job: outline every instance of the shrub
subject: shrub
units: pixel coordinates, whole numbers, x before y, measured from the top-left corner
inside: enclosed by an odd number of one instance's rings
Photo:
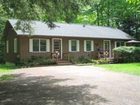
[[[111,59],[107,59],[103,58],[101,59],[97,60],[93,60],[91,61],[95,64],[107,64],[112,63]]]
[[[83,63],[81,64],[88,63],[92,63],[92,59],[91,58],[86,56],[74,57],[73,55],[70,55],[69,54],[68,59],[70,62],[75,64],[76,63]]]
[[[122,47],[118,47],[114,49],[113,48],[114,54],[114,62],[121,63],[137,62],[140,62],[140,47],[136,47],[132,46],[128,47],[124,46]]]
[[[75,57],[72,55],[68,55],[68,61],[72,63],[76,63],[77,61],[76,57]]]
[[[52,65],[56,64],[56,61],[51,59],[47,57],[43,57],[39,56],[38,57],[36,56],[32,56],[30,59],[21,61],[20,64],[22,66],[30,67],[31,66],[39,66],[48,65]]]
[[[82,56],[81,56],[77,59],[77,63],[92,63],[92,59],[88,57]]]

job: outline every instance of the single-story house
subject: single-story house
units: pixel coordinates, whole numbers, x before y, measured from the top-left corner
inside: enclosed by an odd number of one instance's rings
[[[45,23],[40,21],[32,21],[31,25],[33,29],[32,35],[29,35],[29,33],[24,32],[20,30],[16,30],[15,27],[18,20],[14,19],[11,19],[7,21],[4,33],[6,41],[6,60],[11,62],[15,62],[16,58],[20,58],[20,60],[24,60],[28,59],[32,56],[47,56],[51,58],[52,58],[53,54],[57,52],[59,55],[59,59],[68,60],[69,57],[73,57],[88,56],[92,58],[96,58],[101,57],[101,54],[106,54],[107,57],[113,57],[113,53],[112,49],[119,46],[124,46],[126,42],[133,39],[133,38],[124,32],[118,29],[114,28],[107,27],[101,26],[75,24],[61,23],[53,23],[57,26],[53,28],[47,27],[49,26]]]

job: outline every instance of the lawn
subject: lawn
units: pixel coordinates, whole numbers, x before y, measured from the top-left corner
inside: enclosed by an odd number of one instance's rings
[[[10,63],[5,63],[7,64],[0,64],[0,73],[10,72],[14,70],[16,67],[15,65]]]
[[[107,64],[99,65],[99,67],[107,68],[105,69],[108,70],[109,70],[117,72],[122,72],[130,74],[139,75],[140,77],[140,63],[130,63],[126,64]]]

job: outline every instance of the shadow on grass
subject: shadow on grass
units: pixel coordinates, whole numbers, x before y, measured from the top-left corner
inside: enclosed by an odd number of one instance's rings
[[[98,86],[83,85],[73,86],[75,85],[69,86],[65,85],[67,86],[58,85],[58,83],[63,82],[70,80],[71,79],[55,79],[55,78],[51,76],[41,77],[22,77],[22,73],[21,75],[14,75],[15,78],[14,79],[10,81],[0,82],[0,105],[96,105],[100,103],[104,103],[108,102],[106,99],[96,94],[91,94],[90,91],[92,89],[96,89],[97,87]]]

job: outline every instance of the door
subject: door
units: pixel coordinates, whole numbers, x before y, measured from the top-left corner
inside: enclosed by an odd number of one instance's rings
[[[57,53],[59,55],[58,58],[58,59],[62,59],[62,39],[60,38],[53,38],[52,41],[52,53]]]
[[[104,56],[106,57],[110,57],[111,59],[111,41],[109,40],[104,40],[103,44],[104,52]]]

